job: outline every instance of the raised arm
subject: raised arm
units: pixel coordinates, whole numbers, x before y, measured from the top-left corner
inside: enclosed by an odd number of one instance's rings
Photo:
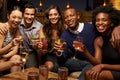
[[[90,62],[94,65],[102,63],[101,62],[101,57],[102,55],[101,50],[101,46],[103,42],[102,43],[102,39],[102,38],[100,37],[96,38],[94,43],[95,53],[93,57],[82,42],[74,41],[73,43],[77,42],[79,45],[77,46],[73,45],[73,47],[77,50],[81,52],[83,52],[83,53],[89,61]],[[77,48],[75,48],[76,46]],[[79,47],[80,48],[78,48],[78,47]]]

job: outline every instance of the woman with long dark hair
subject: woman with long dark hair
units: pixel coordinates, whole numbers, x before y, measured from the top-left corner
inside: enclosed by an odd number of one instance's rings
[[[46,53],[42,55],[45,55],[43,56],[42,57],[43,61],[44,59],[44,64],[48,66],[49,70],[56,72],[57,72],[58,65],[57,58],[57,57],[54,50],[53,51],[53,47],[55,40],[56,39],[60,38],[61,35],[64,29],[62,21],[62,16],[60,11],[58,7],[53,5],[49,7],[45,12],[45,22],[44,26],[40,31],[40,37],[44,36],[48,41],[48,48]],[[41,47],[40,43],[38,46],[41,48]]]

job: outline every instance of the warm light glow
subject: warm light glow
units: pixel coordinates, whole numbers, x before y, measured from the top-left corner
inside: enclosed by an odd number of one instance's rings
[[[113,5],[116,9],[120,10],[120,0],[110,0],[110,3],[114,4]]]
[[[42,7],[43,5],[41,1],[40,0],[39,6]]]
[[[16,0],[19,2],[21,0]]]
[[[104,0],[103,6],[106,6],[106,1]]]
[[[66,8],[70,8],[70,4],[68,2],[66,5]]]

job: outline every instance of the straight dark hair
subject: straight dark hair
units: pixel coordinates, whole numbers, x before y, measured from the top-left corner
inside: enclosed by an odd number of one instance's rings
[[[22,12],[22,8],[21,10],[20,6],[14,6],[9,10],[7,11],[7,15],[10,15],[13,10],[18,10]]]
[[[26,8],[31,8],[35,9],[35,14],[36,12],[36,11],[35,7],[32,2],[29,2],[25,4],[24,7],[23,11],[24,13]]]

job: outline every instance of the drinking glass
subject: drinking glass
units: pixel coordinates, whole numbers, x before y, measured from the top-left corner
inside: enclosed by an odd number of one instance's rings
[[[42,38],[40,39],[43,44],[42,48],[42,52],[43,54],[47,52],[48,46],[48,40],[46,38]]]
[[[64,67],[59,67],[58,70],[58,80],[67,80],[68,74],[68,68]]]
[[[48,78],[48,80],[59,80],[56,78]]]
[[[77,36],[73,43],[73,44],[75,48],[75,52],[73,58],[74,59],[76,59],[77,49],[79,49],[79,45],[80,47],[79,42],[82,42],[83,44],[83,37]]]
[[[60,48],[59,48],[57,53],[55,54],[58,56],[62,55],[62,53],[66,44],[65,40],[63,39],[57,39],[56,41],[59,46],[60,44]]]
[[[28,80],[39,80],[39,74],[36,72],[29,72],[28,75]]]
[[[20,46],[20,55],[23,62],[25,63],[28,55],[28,50],[22,46]],[[24,71],[24,65],[21,67],[23,67],[22,70],[23,73]]]
[[[30,44],[33,46],[37,45],[36,44],[36,40],[40,39],[39,38],[39,35],[38,34],[34,35],[31,35],[30,41],[32,42]]]
[[[39,80],[48,80],[48,73],[49,71],[47,66],[46,65],[43,65],[39,66]]]

